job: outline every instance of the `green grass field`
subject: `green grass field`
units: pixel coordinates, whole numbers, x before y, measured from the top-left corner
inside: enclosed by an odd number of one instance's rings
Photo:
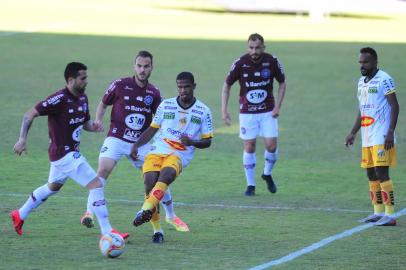
[[[403,91],[406,85],[404,57],[406,46],[395,34],[380,42],[312,41],[269,41],[266,47],[283,61],[287,75],[288,88],[280,119],[280,158],[273,172],[279,187],[277,194],[270,194],[259,176],[262,169],[262,142],[258,143],[257,196],[250,198],[244,196],[245,182],[241,162],[242,144],[238,136],[238,86],[233,87],[230,107],[234,123],[231,127],[223,126],[220,115],[220,94],[222,83],[232,61],[245,51],[245,42],[215,35],[199,39],[189,38],[146,38],[104,34],[95,30],[92,34],[21,33],[0,35],[0,101],[0,124],[2,128],[0,144],[0,269],[131,269],[247,269],[282,257],[328,237],[358,226],[358,219],[368,214],[371,209],[365,173],[359,168],[360,142],[348,150],[343,145],[344,137],[352,126],[356,112],[356,83],[360,75],[357,62],[359,48],[370,44],[378,50],[380,66],[395,78],[401,110],[398,122],[398,166],[390,171],[395,184],[396,210],[406,208],[405,155],[406,128],[402,109],[406,101]],[[48,142],[46,118],[36,119],[29,133],[28,154],[20,158],[12,154],[12,148],[18,136],[22,115],[39,100],[64,85],[62,73],[67,62],[79,59],[88,65],[90,77],[87,90],[92,113],[110,81],[121,76],[131,75],[133,57],[140,49],[149,49],[154,55],[155,70],[151,78],[166,98],[176,95],[175,77],[180,71],[189,70],[195,74],[198,86],[195,94],[211,108],[215,119],[215,138],[210,149],[197,152],[195,159],[171,187],[177,214],[189,224],[191,233],[180,233],[163,223],[166,243],[160,247],[151,243],[151,229],[148,224],[135,229],[131,224],[134,214],[141,206],[143,187],[140,174],[123,159],[109,179],[106,191],[113,227],[131,234],[126,253],[116,261],[103,258],[98,251],[99,229],[85,229],[78,223],[86,205],[87,192],[70,180],[62,191],[33,212],[24,225],[25,233],[21,238],[15,234],[8,216],[9,211],[20,206],[36,187],[45,183],[48,176],[49,164],[46,152]],[[380,228],[374,227],[340,240],[272,269],[403,269],[406,263],[405,252],[406,217],[400,217],[397,227]],[[83,133],[81,150],[93,167],[97,167],[98,152],[105,135]],[[24,30],[1,25],[4,33]]]

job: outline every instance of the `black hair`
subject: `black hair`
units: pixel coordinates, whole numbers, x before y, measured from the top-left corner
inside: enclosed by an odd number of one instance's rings
[[[255,33],[251,34],[248,38],[248,41],[252,40],[253,41],[260,40],[263,45],[264,43],[264,39],[261,35],[257,33]]]
[[[68,82],[68,78],[77,78],[79,75],[79,71],[82,70],[87,70],[87,66],[82,63],[78,62],[70,62],[72,63],[68,63],[65,69],[64,74],[65,81]]]
[[[187,71],[186,71],[179,73],[176,78],[177,82],[179,80],[186,80],[192,83],[193,85],[194,83],[194,77],[192,73]]]
[[[361,48],[360,51],[361,54],[370,54],[377,62],[378,58],[376,51],[373,48],[369,47],[363,47],[365,48]]]
[[[138,57],[149,58],[151,59],[151,64],[153,61],[153,57],[151,53],[147,51],[143,50],[141,52],[140,50],[136,56],[135,55],[134,63]]]

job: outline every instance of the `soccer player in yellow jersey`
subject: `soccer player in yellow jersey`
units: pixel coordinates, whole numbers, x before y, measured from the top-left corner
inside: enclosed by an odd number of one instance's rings
[[[146,198],[141,210],[137,213],[133,222],[134,227],[150,221],[154,228],[153,243],[164,243],[163,233],[160,227],[157,207],[164,195],[168,187],[191,161],[194,155],[195,148],[203,149],[210,147],[213,134],[212,116],[209,108],[194,96],[194,91],[196,87],[193,74],[189,72],[182,72],[177,75],[176,81],[179,94],[177,97],[164,100],[159,106],[149,128],[144,131],[136,142],[133,144],[130,155],[134,159],[138,159],[138,149],[150,141],[157,134],[152,145],[152,149],[146,157],[143,166],[144,179]]]
[[[366,169],[369,182],[371,200],[374,208],[374,213],[359,221],[364,222],[373,222],[377,225],[382,226],[396,226],[396,220],[393,216],[394,212],[394,191],[393,184],[389,176],[389,166],[396,166],[395,129],[399,112],[399,106],[395,92],[395,84],[392,78],[388,74],[377,67],[378,59],[376,51],[372,48],[366,47],[360,50],[359,61],[360,69],[362,76],[359,80],[358,85],[358,91],[359,109],[356,120],[351,131],[345,139],[345,146],[352,145],[357,133],[361,128],[362,148],[361,167]]]

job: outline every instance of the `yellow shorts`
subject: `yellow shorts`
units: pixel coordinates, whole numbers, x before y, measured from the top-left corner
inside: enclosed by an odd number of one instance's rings
[[[144,174],[148,172],[156,171],[160,171],[161,169],[165,167],[170,167],[176,170],[176,176],[177,176],[181,173],[182,169],[182,164],[181,160],[178,156],[174,155],[160,154],[148,154],[145,158],[144,164],[143,165],[142,170]]]
[[[390,149],[391,150],[386,150],[384,149],[384,145],[373,145],[375,146],[366,147],[362,147],[361,163],[361,167],[364,168],[370,168],[380,166],[396,166],[397,161],[396,158],[396,151],[395,146]]]

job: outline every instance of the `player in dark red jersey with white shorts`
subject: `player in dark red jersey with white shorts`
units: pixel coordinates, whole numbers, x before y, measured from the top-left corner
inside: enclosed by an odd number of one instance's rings
[[[89,190],[89,195],[88,199],[95,214],[98,220],[102,234],[113,232],[121,234],[123,238],[127,238],[129,234],[123,234],[118,232],[111,227],[108,217],[108,212],[102,183],[96,173],[90,166],[87,161],[79,152],[80,136],[82,129],[92,132],[102,132],[101,126],[90,119],[88,99],[84,92],[87,85],[87,68],[83,63],[72,62],[67,65],[64,74],[65,79],[67,83],[66,87],[51,95],[43,101],[39,102],[34,108],[25,113],[22,123],[19,139],[14,146],[14,152],[19,155],[26,151],[26,142],[29,129],[34,119],[39,116],[48,115],[48,124],[50,143],[48,151],[51,164],[48,183],[34,190],[29,198],[21,208],[14,210],[10,213],[13,222],[14,228],[19,235],[23,234],[22,226],[31,211],[46,201],[48,197],[57,193],[65,183],[68,177]]]
[[[265,150],[264,156],[265,162],[262,178],[266,181],[269,192],[275,193],[277,189],[271,174],[274,165],[277,159],[278,116],[284,97],[286,89],[286,85],[284,71],[281,62],[274,56],[265,52],[264,38],[260,35],[256,33],[250,35],[248,39],[248,53],[237,59],[232,65],[229,73],[224,83],[222,91],[222,117],[225,124],[230,125],[231,119],[228,109],[228,103],[231,87],[238,79],[240,86],[239,102],[240,104],[240,138],[244,140],[244,145],[243,162],[247,183],[246,196],[255,196],[255,175],[256,157],[255,153],[257,136],[264,136]],[[278,98],[275,100],[273,93],[273,82],[275,78],[279,85],[278,92]]]
[[[131,161],[134,167],[141,169],[144,161],[144,156],[150,151],[150,144],[146,145],[139,150],[139,159],[135,161],[129,157],[131,149],[133,143],[137,141],[141,133],[148,128],[156,111],[162,99],[160,92],[154,85],[150,84],[148,80],[153,69],[153,58],[152,54],[146,51],[141,51],[135,56],[134,71],[134,76],[121,78],[114,81],[110,84],[98,106],[96,112],[95,123],[101,126],[103,118],[108,106],[112,106],[110,121],[110,128],[99,154],[99,162],[98,175],[103,182],[107,179],[119,160],[124,156]],[[162,204],[166,213],[166,221],[172,225],[179,231],[189,231],[188,225],[175,215],[170,192],[167,192]],[[88,208],[80,222],[87,227],[93,227],[92,208],[88,204]],[[158,232],[163,233],[161,228],[158,214],[153,221],[154,234]]]

